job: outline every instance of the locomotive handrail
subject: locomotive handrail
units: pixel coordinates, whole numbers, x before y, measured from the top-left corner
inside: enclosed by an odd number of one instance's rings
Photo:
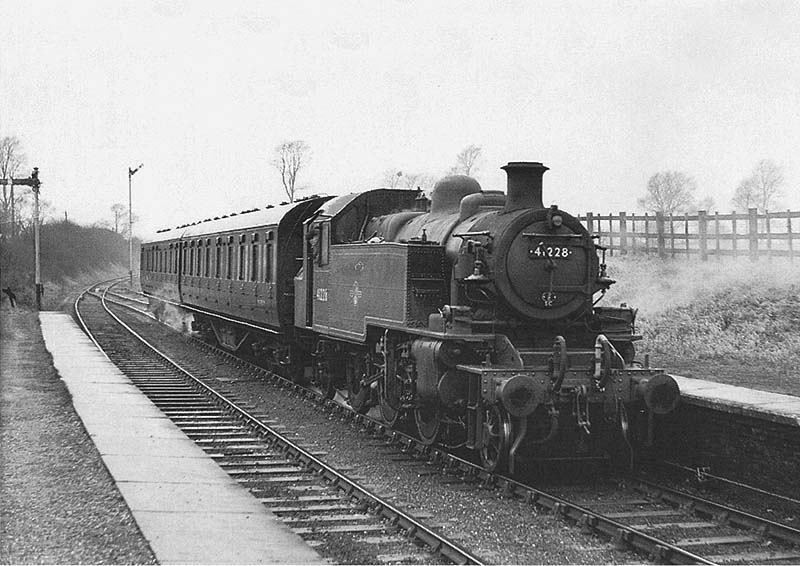
[[[453,234],[453,237],[463,238],[474,237],[487,237],[494,240],[494,235],[488,230],[483,230],[485,231],[469,232]]]
[[[581,234],[568,234],[546,233],[522,232],[521,236],[528,237],[552,237],[568,239],[583,239],[585,235]]]

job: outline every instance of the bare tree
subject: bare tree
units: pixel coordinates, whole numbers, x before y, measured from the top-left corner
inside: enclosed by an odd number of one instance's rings
[[[432,176],[422,173],[410,173],[392,170],[385,171],[382,180],[382,184],[390,188],[413,188],[431,187],[435,184],[435,180]]]
[[[695,203],[691,211],[690,212],[694,213],[698,211],[711,211],[716,210],[716,205],[714,199],[710,196],[706,196]]]
[[[432,187],[435,181],[430,175],[419,173],[404,173],[400,183],[401,186],[413,189],[425,187]]]
[[[299,140],[284,142],[276,147],[274,151],[275,155],[273,164],[281,175],[281,180],[286,193],[289,198],[289,202],[294,202],[295,198],[296,184],[297,176],[301,168],[304,163],[310,148],[304,141]]]
[[[692,207],[694,200],[694,193],[696,186],[695,180],[685,173],[677,171],[668,171],[654,174],[648,181],[646,195],[638,200],[638,204],[646,210],[668,214],[674,213],[681,209],[688,209]]]
[[[24,163],[25,159],[21,149],[19,140],[15,137],[6,136],[0,139],[0,178],[7,179],[13,178]],[[9,225],[9,232],[12,237],[16,235],[16,218],[18,203],[16,202],[13,185],[3,185],[2,192],[2,200],[0,200],[0,216],[3,226]]]
[[[772,161],[767,159],[759,161],[750,176],[741,181],[734,194],[733,203],[734,207],[743,209],[756,208],[763,212],[779,206],[779,198],[782,194],[781,190],[785,180],[781,168]]]
[[[477,169],[476,162],[480,156],[482,149],[482,147],[472,144],[462,150],[456,157],[456,165],[451,168],[450,174],[456,174],[471,175],[472,171]]]
[[[396,188],[400,183],[403,176],[402,171],[396,171],[392,169],[384,171],[382,178],[381,185],[390,188]]]
[[[35,212],[34,199],[31,192],[27,192],[19,195],[16,202],[18,209],[18,216],[17,220],[19,233],[23,233],[29,230],[33,229],[34,224]],[[39,217],[40,223],[51,222],[55,217],[56,209],[49,200],[39,197]]]
[[[127,207],[119,203],[115,203],[117,204],[112,205],[111,210],[114,216],[113,227],[113,231],[118,234],[120,230],[120,224],[126,215],[127,213]]]

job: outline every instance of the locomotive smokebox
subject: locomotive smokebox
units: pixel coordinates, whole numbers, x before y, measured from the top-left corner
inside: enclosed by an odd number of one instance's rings
[[[507,195],[506,202],[503,212],[508,212],[521,209],[543,209],[542,186],[543,173],[550,169],[539,162],[510,162],[501,168],[507,172]]]

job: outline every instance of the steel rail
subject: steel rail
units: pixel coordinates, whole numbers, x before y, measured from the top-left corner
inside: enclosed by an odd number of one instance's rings
[[[245,409],[213,389],[158,349],[118,317],[107,305],[105,296],[110,286],[104,291],[101,301],[105,310],[116,322],[174,370],[186,378],[218,403],[236,412],[245,423],[255,429],[270,446],[279,445],[284,453],[295,458],[308,470],[316,474],[351,497],[366,502],[373,512],[422,542],[434,552],[457,564],[485,564],[482,560],[459,545],[434,531],[355,481],[345,476],[262,421]]]
[[[800,529],[795,528],[718,503],[696,496],[683,493],[673,489],[661,486],[640,478],[632,477],[639,485],[638,490],[676,505],[691,506],[694,511],[712,517],[724,517],[725,521],[732,525],[759,531],[764,534],[772,536],[791,544],[800,545]]]
[[[503,476],[498,476],[495,484],[510,495],[517,496],[521,495],[525,502],[542,506],[556,514],[573,520],[586,530],[599,532],[609,537],[620,545],[624,544],[638,550],[647,552],[648,556],[659,563],[682,564],[716,564],[710,560],[645,533],[574,503]]]
[[[120,282],[124,280],[124,277],[120,277],[93,284],[83,290],[77,297],[72,306],[73,311],[80,327],[96,347],[103,355],[107,359],[111,361],[108,355],[102,348],[94,336],[89,329],[80,311],[79,306],[80,301],[84,299],[85,295],[91,292],[96,287],[114,282]]]
[[[800,505],[800,500],[789,496],[761,489],[751,485],[713,474],[701,468],[682,465],[671,461],[663,461],[659,463],[665,467],[670,467],[694,474],[700,480],[708,478],[722,483],[731,485],[761,494],[773,498],[782,500],[793,504]]]

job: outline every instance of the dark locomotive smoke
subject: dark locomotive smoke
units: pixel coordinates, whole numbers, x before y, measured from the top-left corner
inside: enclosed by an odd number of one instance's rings
[[[530,208],[535,209],[543,209],[542,184],[543,175],[549,168],[538,162],[510,162],[501,168],[507,172],[507,197],[504,212]]]

